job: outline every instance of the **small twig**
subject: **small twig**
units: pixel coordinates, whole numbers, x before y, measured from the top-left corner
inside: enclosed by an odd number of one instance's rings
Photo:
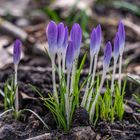
[[[26,139],[27,140],[47,140],[52,139],[52,134],[50,133],[47,133],[34,137]]]
[[[139,124],[140,126],[140,123],[137,119],[135,115],[134,114],[132,115],[137,124]]]

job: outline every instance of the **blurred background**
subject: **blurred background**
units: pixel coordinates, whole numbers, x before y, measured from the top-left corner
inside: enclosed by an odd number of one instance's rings
[[[119,21],[122,20],[125,25],[126,33],[126,44],[125,48],[123,65],[125,66],[124,71],[126,73],[130,73],[134,74],[138,76],[140,75],[140,0],[0,0],[0,68],[2,68],[7,64],[12,62],[12,48],[13,42],[16,38],[20,38],[23,43],[23,52],[22,56],[24,60],[35,57],[35,58],[40,57],[38,58],[44,57],[44,47],[47,47],[47,41],[45,31],[46,26],[50,20],[54,20],[56,22],[64,22],[70,29],[73,23],[78,22],[81,26],[83,30],[83,37],[82,46],[89,49],[89,36],[91,31],[93,27],[100,23],[102,27],[103,31],[103,35],[102,48],[104,47],[106,41],[111,40],[113,44],[113,42]],[[40,59],[37,61],[41,61]]]

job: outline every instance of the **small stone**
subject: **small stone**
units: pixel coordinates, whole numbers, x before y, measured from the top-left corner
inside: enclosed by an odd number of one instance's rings
[[[96,137],[96,133],[92,130],[90,126],[86,126],[88,127],[76,127],[72,129],[70,133],[71,133],[71,139],[78,140],[92,140]]]
[[[30,24],[28,20],[24,18],[21,18],[16,21],[16,25],[21,26],[19,27],[24,27],[29,25]]]
[[[133,109],[129,106],[125,104],[124,103],[124,108],[126,113],[128,113],[132,114],[133,113]]]
[[[80,125],[81,126],[85,126],[89,125],[89,115],[87,111],[85,111],[87,110],[82,107],[80,107],[76,109],[73,116],[73,126],[75,126],[75,127]]]
[[[8,139],[9,138],[13,138],[14,139],[15,138],[15,134],[14,131],[15,131],[13,127],[9,125],[5,125],[1,127],[0,130],[0,140]]]

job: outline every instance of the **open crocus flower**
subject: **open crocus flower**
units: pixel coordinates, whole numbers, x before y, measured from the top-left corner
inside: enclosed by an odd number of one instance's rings
[[[21,46],[22,44],[20,40],[18,39],[17,38],[14,44],[13,53],[13,61],[15,65],[18,65],[20,61],[21,53]]]
[[[122,55],[124,49],[125,41],[125,33],[124,24],[120,21],[118,29],[119,43],[119,47],[120,55]]]
[[[75,23],[72,27],[72,28],[70,32],[70,40],[73,41],[74,46],[75,50],[75,57],[76,59],[79,55],[80,51],[80,47],[82,39],[82,30],[79,24],[77,23]]]
[[[106,45],[105,49],[104,50],[104,55],[103,64],[103,68],[106,72],[108,70],[111,58],[112,52],[112,46],[110,42],[109,41]]]
[[[51,21],[48,25],[46,29],[46,33],[48,40],[49,50],[49,52],[51,59],[53,56],[54,58],[57,51],[57,41],[58,29],[56,23],[53,21]]]
[[[72,69],[72,65],[74,60],[74,56],[75,52],[74,53],[75,50],[74,45],[72,41],[70,41],[67,48],[66,55],[66,66],[68,70],[71,70]]]
[[[101,26],[99,25],[94,29],[93,29],[91,34],[90,41],[90,53],[91,57],[95,55],[95,54],[99,52],[101,44],[101,40],[102,36]]]

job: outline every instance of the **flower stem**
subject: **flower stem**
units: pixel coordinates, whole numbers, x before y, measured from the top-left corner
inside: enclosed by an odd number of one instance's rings
[[[18,92],[17,79],[17,73],[18,65],[16,63],[14,66],[15,73],[14,77],[15,75],[14,79],[14,83],[15,93],[15,108],[17,114],[19,110],[19,97]]]
[[[77,67],[78,59],[77,57],[74,61],[72,69],[71,81],[70,88],[70,109],[72,106],[73,96],[73,92],[75,84],[75,79]],[[77,104],[78,104],[78,103],[77,102]]]
[[[121,92],[121,77],[122,65],[122,55],[120,55],[119,62],[119,89]]]
[[[61,72],[61,53],[58,53],[58,64],[59,76],[60,82],[62,77]]]
[[[70,91],[70,96],[73,92],[73,91],[75,80],[76,72],[78,60],[78,59],[77,57],[74,61],[73,65],[72,70],[71,82]]]
[[[82,107],[86,107],[85,106],[87,100],[89,88],[89,84],[90,84],[91,79],[90,76],[87,82],[85,93],[82,100],[81,105]],[[90,62],[89,75],[91,75],[92,70],[93,60],[94,56],[92,56],[90,60],[92,60]]]
[[[96,103],[97,103],[98,99],[99,96],[103,85],[105,79],[106,71],[103,71],[103,73],[100,85],[96,95],[93,103],[92,104],[89,115],[90,117],[90,121],[92,122],[94,116]]]
[[[53,84],[53,93],[57,103],[59,104],[58,96],[56,88],[56,84],[55,75],[55,63],[54,58],[50,59],[52,60],[52,70]]]
[[[65,71],[65,55],[61,56],[64,58],[62,58],[63,60],[62,64],[63,74]]]
[[[90,88],[93,86],[95,77],[96,68],[97,66],[97,62],[98,54],[95,55],[94,66],[92,76],[91,85],[90,83]],[[93,88],[92,88],[89,94],[87,101],[86,109],[89,110],[90,105],[93,91]]]
[[[116,66],[117,62],[118,61],[114,60],[114,64],[112,77],[111,84],[111,93],[113,97],[114,87],[114,82],[115,78]]]
[[[69,96],[70,98],[69,91],[70,77],[70,70],[68,70],[67,73],[67,90],[65,96],[65,105],[66,115],[67,125],[69,129],[70,121],[70,115],[71,111],[70,106],[70,100]]]

